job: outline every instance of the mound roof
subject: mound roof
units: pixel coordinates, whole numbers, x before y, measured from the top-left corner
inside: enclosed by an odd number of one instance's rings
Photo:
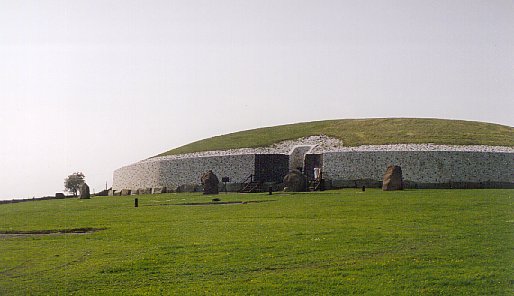
[[[271,146],[280,142],[318,135],[323,135],[340,140],[344,146],[353,147],[363,145],[425,144],[429,143],[440,145],[480,145],[514,147],[514,127],[482,122],[438,119],[402,118],[379,118],[377,119],[347,119],[307,122],[254,129],[227,134],[197,141],[165,152],[157,156],[174,155],[207,151],[265,147]]]

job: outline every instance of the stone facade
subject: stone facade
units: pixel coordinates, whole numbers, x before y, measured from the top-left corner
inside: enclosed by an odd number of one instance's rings
[[[510,147],[495,147],[415,145],[401,145],[392,146],[371,146],[363,148],[352,148],[342,151],[321,151],[316,147],[304,157],[304,172],[311,180],[313,167],[321,167],[323,176],[328,185],[336,188],[349,187],[381,187],[384,173],[389,165],[398,165],[402,167],[406,188],[487,188],[491,187],[504,188],[514,188],[514,150]],[[230,181],[227,185],[228,191],[237,191],[250,174],[263,182],[279,183],[288,172],[292,159],[306,151],[302,148],[300,153],[291,153],[295,149],[289,149],[289,153],[282,153],[230,154],[213,155],[217,152],[209,152],[209,156],[182,155],[170,157],[158,157],[142,161],[119,169],[114,172],[113,189],[117,191],[128,189],[134,192],[141,188],[153,188],[166,187],[169,192],[174,192],[181,186],[180,192],[189,187],[201,190],[201,175],[210,169],[220,178],[229,177]],[[404,150],[388,150],[398,148]],[[293,162],[298,163],[296,157]]]
[[[314,148],[314,145],[306,145],[300,146],[301,145],[293,147],[293,148],[289,154],[289,170],[301,169],[303,170],[305,158],[305,155]]]
[[[332,181],[333,187],[347,187],[359,180],[365,180],[374,181],[381,180],[385,171],[390,164],[402,166],[403,176],[406,183],[419,184],[484,183],[509,183],[514,184],[514,153],[488,152],[446,151],[366,151],[364,152],[329,152],[323,154],[323,168],[324,178]],[[440,186],[427,186],[431,188]]]
[[[158,161],[147,162],[143,161],[127,166],[123,167],[114,171],[113,178],[113,191],[119,191],[123,189],[130,189],[135,190],[141,188],[153,188],[163,186],[160,182],[162,177],[160,176],[162,163]]]
[[[114,172],[113,181],[113,190],[148,188],[165,187],[170,191],[175,191],[180,185],[192,184],[201,185],[201,175],[209,170],[221,178],[226,176],[230,178],[231,183],[241,183],[251,174],[255,174],[255,155],[241,155],[219,156],[190,158],[174,159],[165,159],[156,158],[136,163],[119,169]]]

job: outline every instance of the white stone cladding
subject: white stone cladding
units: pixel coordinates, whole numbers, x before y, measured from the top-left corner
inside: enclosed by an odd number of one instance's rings
[[[324,178],[331,180],[353,180],[370,179],[380,181],[388,165],[401,165],[404,180],[422,183],[475,182],[503,182],[514,183],[514,153],[502,152],[439,151],[349,151],[347,152],[331,152],[323,153],[323,168]]]
[[[201,175],[208,170],[212,170],[220,179],[225,176],[229,177],[231,183],[242,183],[250,174],[254,174],[255,162],[255,155],[251,154],[243,154],[239,155],[232,155],[170,159],[165,157],[146,160],[115,170],[113,178],[113,190],[129,189],[134,190],[141,188],[167,187],[169,189],[175,190],[178,186],[188,184],[200,184]]]
[[[324,179],[339,182],[344,187],[352,184],[345,181],[366,180],[381,181],[388,165],[398,165],[402,167],[404,181],[427,184],[446,184],[454,182],[473,183],[489,182],[494,183],[510,183],[510,187],[514,186],[514,147],[471,145],[467,146],[424,144],[366,145],[354,147],[346,147],[338,140],[322,135],[281,142],[268,147],[256,148],[245,148],[222,151],[210,151],[151,158],[119,169],[114,172],[113,190],[128,189],[132,190],[148,188],[164,187],[173,190],[182,185],[199,185],[201,175],[208,170],[212,170],[220,178],[228,175],[234,188],[239,188],[236,183],[241,183],[251,174],[255,174],[256,154],[277,154],[290,155],[289,166],[301,163],[304,152],[322,155],[322,167]]]
[[[130,165],[121,168],[114,171],[113,178],[113,189],[118,191],[124,189],[136,190],[140,188],[153,188],[163,186],[160,182],[161,176],[161,162],[156,161],[154,162],[140,162]]]
[[[304,167],[304,163],[305,155],[315,147],[311,145],[309,146],[304,145],[306,146],[297,146],[293,147],[289,154],[289,169],[291,170],[296,169],[299,167]]]

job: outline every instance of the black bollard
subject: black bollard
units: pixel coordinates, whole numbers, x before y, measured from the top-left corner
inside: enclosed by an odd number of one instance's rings
[[[364,192],[366,188],[364,187],[366,186],[362,186],[362,191]]]
[[[138,198],[135,198],[134,203],[134,205],[137,209],[138,205]]]
[[[269,191],[269,195],[272,195],[272,188],[270,185],[268,189]]]

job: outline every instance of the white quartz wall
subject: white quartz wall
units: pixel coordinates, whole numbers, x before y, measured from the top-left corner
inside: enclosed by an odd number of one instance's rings
[[[255,168],[255,155],[251,154],[244,155],[235,155],[187,158],[176,159],[156,158],[136,163],[119,169],[114,172],[113,190],[129,189],[134,190],[141,188],[165,187],[175,190],[179,185],[190,184],[201,184],[200,179],[203,173],[210,170],[217,175],[221,183],[221,178],[226,176],[230,178],[230,183],[242,183],[250,174],[254,174]]]
[[[306,154],[315,146],[311,145],[306,145],[302,146],[295,146],[292,150],[289,155],[289,169],[291,170],[296,169],[299,167],[303,167],[304,165],[305,154]]]
[[[402,167],[404,180],[419,183],[438,183],[465,182],[472,183],[489,182],[514,183],[514,152],[454,151],[393,151],[381,150],[379,151],[349,151],[327,152],[323,153],[323,175],[325,179],[334,181],[369,180],[381,181],[388,165],[394,164]],[[199,157],[158,157],[136,163],[119,169],[114,172],[113,190],[164,187],[174,190],[180,185],[191,184],[199,185],[201,175],[208,170],[212,170],[220,179],[225,176],[230,177],[230,183],[242,183],[248,175],[255,173],[255,154],[238,154],[234,155],[203,156]]]
[[[358,152],[328,152],[323,154],[323,171],[325,179],[334,180],[356,180],[369,179],[381,181],[388,165],[401,165],[404,180],[422,183],[472,182],[507,182],[514,183],[514,153],[482,152],[450,151],[360,151]]]
[[[161,171],[160,169],[161,165],[159,162],[140,162],[127,166],[123,167],[114,171],[113,178],[113,189],[116,190],[128,189],[135,190],[141,188],[153,188],[163,186],[160,182],[161,176],[160,177]]]

